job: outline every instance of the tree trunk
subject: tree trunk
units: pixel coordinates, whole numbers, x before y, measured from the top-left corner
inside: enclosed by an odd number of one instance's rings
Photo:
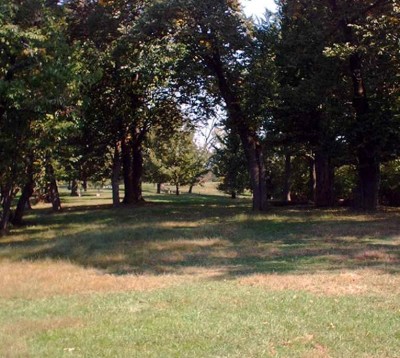
[[[176,185],[176,191],[175,192],[177,196],[180,195],[180,186],[178,182]]]
[[[3,188],[2,193],[2,212],[0,220],[0,236],[2,236],[6,234],[11,215],[11,206],[13,198],[13,192],[12,188]]]
[[[82,181],[82,188],[84,192],[87,192],[88,187],[87,180],[85,177]]]
[[[355,208],[367,211],[376,211],[378,204],[378,198],[380,183],[380,163],[376,156],[371,156],[369,151],[364,148],[359,150],[358,155],[358,180],[357,187],[355,191],[354,204]]]
[[[316,170],[315,159],[312,155],[308,157],[309,163],[309,200],[315,203],[316,199]]]
[[[231,193],[231,197],[232,199],[236,199],[237,198],[237,194],[236,191],[232,191]]]
[[[16,210],[12,219],[12,223],[17,226],[22,224],[23,216],[26,208],[29,207],[29,200],[33,193],[35,184],[33,179],[33,175],[29,175],[28,181],[25,185],[23,189],[20,197],[18,201]]]
[[[358,174],[358,179],[354,204],[355,208],[367,211],[376,211],[378,204],[378,199],[380,183],[380,161],[377,152],[377,145],[371,142],[373,133],[363,133],[361,132],[356,142],[358,146],[357,152],[358,166],[357,170]],[[355,53],[350,58],[350,68],[352,73],[353,89],[354,94],[353,101],[353,106],[355,110],[358,128],[365,126],[364,122],[370,120],[368,116],[370,109],[362,75],[362,62],[359,54]]]
[[[326,154],[321,152],[322,151],[317,151],[315,155],[316,186],[315,205],[318,207],[328,207],[334,205],[334,192],[333,187],[334,171],[329,158]]]
[[[35,184],[33,177],[34,174],[33,169],[33,162],[34,160],[33,155],[29,155],[27,162],[27,181],[23,189],[20,197],[18,201],[16,210],[12,219],[12,223],[15,225],[21,225],[22,223],[24,213],[26,208],[30,208],[29,198],[33,195]]]
[[[194,185],[192,184],[189,185],[188,194],[192,194]]]
[[[132,148],[131,144],[127,138],[122,139],[122,162],[123,166],[124,188],[124,192],[125,190],[123,202],[125,204],[130,204],[134,202],[133,179],[133,171],[132,167],[133,163],[132,154]]]
[[[143,163],[143,154],[141,142],[137,141],[135,142],[133,148],[133,154],[132,171],[133,169],[132,178],[133,198],[133,202],[138,203],[144,201],[142,190]]]
[[[157,183],[157,194],[161,194],[161,189],[162,183]]]
[[[245,134],[243,129],[241,135],[243,147],[245,152],[248,164],[248,168],[250,175],[251,188],[253,193],[253,207],[252,205],[254,211],[264,211],[267,207],[267,201],[266,178],[266,172],[264,163],[263,152],[262,147],[258,141],[255,137],[246,133]]]
[[[353,106],[356,116],[356,123],[358,135],[353,144],[356,149],[358,164],[358,180],[357,187],[355,191],[354,206],[358,209],[370,211],[376,211],[378,204],[378,200],[380,181],[380,160],[378,154],[378,144],[372,142],[373,130],[363,132],[362,129],[370,118],[368,118],[370,113],[369,102],[365,85],[361,53],[357,51],[350,55],[349,60],[349,66],[353,87]],[[332,9],[338,18],[342,18],[340,25],[344,35],[345,41],[352,46],[354,43],[353,27],[350,26],[342,15],[336,0],[330,0]],[[384,5],[385,1],[376,1],[375,4],[369,5],[374,7]]]
[[[251,129],[251,124],[243,111],[240,104],[240,100],[238,95],[229,83],[218,49],[214,49],[213,56],[206,56],[203,58],[207,66],[214,74],[217,79],[220,92],[226,104],[228,115],[229,125],[239,134],[248,163],[248,167],[253,195],[253,210],[258,211],[264,211],[267,207],[267,196],[266,173],[262,146],[255,131]]]
[[[119,183],[121,169],[120,150],[120,143],[115,144],[113,160],[112,169],[112,175],[111,179],[112,187],[112,195],[113,207],[118,207],[120,204]]]
[[[71,185],[71,191],[70,196],[76,197],[80,195],[79,194],[78,189],[79,189],[78,185],[78,181],[75,179],[73,179]]]
[[[283,200],[287,202],[291,202],[291,181],[292,171],[291,158],[290,154],[286,154],[285,157],[285,164],[284,179]]]
[[[57,212],[61,210],[61,202],[60,198],[57,184],[54,172],[54,169],[51,163],[49,158],[47,158],[46,170],[46,174],[48,179],[48,192],[49,198],[52,205],[53,211]]]

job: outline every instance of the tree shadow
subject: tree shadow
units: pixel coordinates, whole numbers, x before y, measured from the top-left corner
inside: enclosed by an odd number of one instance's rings
[[[267,214],[252,214],[248,212],[249,201],[234,202],[213,196],[199,196],[193,195],[167,201],[152,202],[136,207],[123,207],[111,210],[109,206],[85,207],[72,208],[57,215],[49,215],[45,212],[37,212],[36,221],[41,225],[20,229],[24,239],[18,240],[18,236],[0,240],[0,257],[11,256],[13,260],[41,260],[45,259],[66,260],[84,267],[93,267],[111,274],[139,274],[143,273],[160,274],[171,273],[178,274],[201,270],[221,269],[221,277],[227,278],[256,273],[309,273],[321,270],[336,270],[372,267],[392,273],[400,273],[400,223],[398,211],[368,215],[357,214],[343,210],[315,210],[308,208],[272,208]]]

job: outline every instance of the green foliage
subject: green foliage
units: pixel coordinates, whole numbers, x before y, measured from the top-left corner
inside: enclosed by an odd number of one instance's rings
[[[234,197],[243,193],[246,189],[250,189],[250,182],[247,169],[247,161],[242,147],[238,135],[233,132],[229,132],[225,137],[218,137],[219,142],[215,147],[211,160],[213,172],[216,176],[222,180],[218,187],[218,189]]]
[[[381,198],[381,202],[386,205],[396,206],[400,206],[400,160],[398,159],[382,164],[381,183],[380,194]]]
[[[43,0],[29,0],[18,2],[1,1],[0,6],[3,11],[0,20],[0,171],[0,186],[6,189],[12,197],[15,188],[25,184],[27,167],[31,165],[35,166],[34,172],[38,174],[46,153],[54,149],[63,135],[63,123],[70,94],[68,85],[72,77],[69,61],[70,50],[65,37],[65,24],[61,9],[48,6],[47,2]],[[3,206],[4,211],[8,210]]]
[[[147,174],[147,178],[151,181],[157,183],[163,183],[168,182],[175,186],[179,195],[179,187],[183,185],[194,185],[198,183],[202,176],[208,172],[206,165],[207,161],[206,153],[199,148],[194,141],[194,136],[193,132],[186,129],[177,130],[177,131],[168,137],[162,137],[160,133],[154,132],[149,142],[147,153],[147,164],[146,168]]]
[[[335,173],[335,191],[337,198],[342,199],[346,202],[353,199],[354,190],[356,185],[357,177],[356,167],[353,165],[345,165],[338,168]]]
[[[296,198],[311,198],[309,160],[318,153],[337,174],[336,196],[350,199],[356,185],[361,186],[360,174],[369,162],[383,165],[381,197],[384,203],[395,203],[399,188],[395,185],[398,175],[396,167],[400,151],[399,40],[398,31],[400,10],[396,0],[370,2],[366,0],[355,2],[340,0],[285,1],[280,3],[279,13],[257,26],[244,17],[239,1],[223,0],[167,0],[153,1],[131,0],[72,0],[60,2],[52,0],[0,1],[0,184],[3,209],[7,198],[13,198],[33,174],[36,183],[46,187],[45,165],[51,164],[57,178],[101,181],[110,176],[115,162],[128,155],[123,168],[133,166],[133,159],[147,144],[147,176],[157,182],[196,183],[207,168],[208,153],[196,147],[191,131],[175,131],[178,127],[209,118],[222,108],[226,111],[222,124],[228,133],[237,133],[239,138],[229,134],[222,148],[218,148],[214,157],[218,173],[225,178],[221,188],[227,192],[241,192],[250,185],[245,170],[250,170],[253,192],[259,191],[265,197],[262,187],[268,182],[270,195],[275,198],[281,195],[285,180],[284,151],[289,150],[293,160],[291,184],[292,192]],[[355,178],[352,168],[356,168],[359,178]]]

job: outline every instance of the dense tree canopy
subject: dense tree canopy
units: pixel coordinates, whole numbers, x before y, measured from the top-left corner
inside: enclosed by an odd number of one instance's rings
[[[331,206],[345,201],[362,210],[376,210],[378,203],[399,205],[398,177],[400,146],[400,41],[399,36],[400,8],[396,0],[353,1],[337,0],[287,0],[279,3],[279,10],[257,25],[245,17],[239,0],[223,0],[70,0],[61,2],[44,0],[0,1],[0,143],[1,233],[5,232],[10,221],[17,225],[21,223],[23,212],[33,194],[52,203],[54,210],[61,210],[57,181],[71,182],[74,190],[81,181],[85,189],[88,181],[111,181],[114,207],[120,205],[119,186],[124,183],[124,204],[143,202],[142,179],[147,178],[159,184],[166,182],[179,186],[185,184],[193,185],[208,168],[206,164],[209,154],[194,143],[192,129],[197,122],[214,116],[222,109],[224,114],[219,125],[224,128],[212,160],[215,172],[222,181],[220,188],[234,196],[247,188],[253,193],[253,210],[266,210],[268,198],[309,201],[318,206]]]

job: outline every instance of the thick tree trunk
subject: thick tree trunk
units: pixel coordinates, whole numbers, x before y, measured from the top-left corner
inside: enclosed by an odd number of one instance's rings
[[[22,223],[24,213],[26,208],[30,208],[29,198],[33,195],[35,184],[33,177],[34,174],[33,169],[33,163],[34,159],[32,154],[28,157],[27,168],[27,181],[25,184],[20,197],[17,204],[16,210],[12,219],[12,223],[15,225],[21,225]]]
[[[132,176],[133,200],[133,202],[137,203],[145,201],[144,200],[142,192],[142,187],[143,165],[143,157],[142,146],[140,142],[136,142],[138,143],[134,143],[133,150],[133,160],[132,167],[133,171]]]
[[[262,147],[258,141],[254,136],[244,133],[244,135],[240,134],[242,141],[243,146],[246,156],[248,164],[248,168],[250,175],[251,188],[253,193],[253,210],[258,211],[264,211],[267,207],[267,201],[266,178],[266,172],[264,163],[263,152]],[[242,133],[245,131],[242,129]]]
[[[376,156],[371,156],[369,151],[364,148],[359,150],[358,155],[358,181],[356,191],[355,189],[354,206],[358,209],[369,211],[376,211],[378,204],[378,198],[380,183],[380,163]]]
[[[286,154],[285,157],[285,162],[284,181],[283,196],[283,200],[287,202],[291,202],[291,183],[292,169],[291,158],[290,154]]]
[[[54,172],[54,169],[51,163],[49,157],[47,160],[46,169],[46,173],[48,180],[48,193],[50,201],[52,205],[53,211],[57,212],[61,210],[61,202],[58,189],[57,183]]]
[[[70,196],[76,197],[79,196],[79,192],[78,191],[79,189],[78,185],[78,181],[75,179],[73,179],[71,185],[71,191]]]
[[[161,189],[162,183],[157,183],[157,194],[161,194]]]
[[[334,205],[334,192],[333,188],[334,172],[330,159],[326,154],[321,152],[322,151],[317,151],[315,155],[316,186],[315,205],[318,207],[328,207]]]
[[[32,175],[28,180],[23,189],[20,197],[18,201],[16,210],[12,219],[12,223],[15,225],[21,225],[22,223],[23,217],[25,210],[25,209],[29,207],[29,200],[32,195],[34,191],[34,181]]]
[[[12,188],[7,187],[9,188],[3,188],[2,193],[2,209],[0,221],[0,236],[2,236],[6,234],[11,215],[11,206],[13,198],[13,192]]]
[[[132,134],[132,138],[128,141],[126,139],[122,141],[122,153],[123,171],[125,190],[125,195],[123,201],[124,204],[129,204],[143,202],[144,200],[142,192],[143,160],[142,145],[142,141],[140,138],[143,134],[137,129],[136,132]]]
[[[113,160],[112,169],[112,175],[111,179],[112,187],[112,195],[113,207],[118,207],[120,204],[119,183],[121,169],[120,150],[120,143],[115,144]]]
[[[124,195],[123,204],[130,204],[134,202],[133,179],[133,171],[132,167],[133,163],[132,152],[132,148],[131,144],[127,138],[124,138],[122,142],[122,160],[123,168],[124,190]]]
[[[361,210],[372,211],[376,210],[378,205],[378,198],[380,182],[380,159],[378,155],[378,145],[371,142],[374,133],[363,132],[361,128],[365,127],[365,122],[370,120],[369,115],[370,113],[369,102],[365,85],[361,53],[355,52],[349,57],[349,66],[353,87],[353,107],[355,111],[357,129],[359,133],[353,144],[356,149],[358,164],[358,181],[355,193],[354,207]],[[344,35],[345,41],[351,45],[355,44],[354,43],[353,27],[350,26],[343,16],[336,0],[330,0],[332,9],[336,15],[340,19],[340,26]],[[365,9],[366,13],[373,8],[385,5],[385,1],[377,1],[371,4]]]
[[[87,192],[88,186],[87,180],[85,177],[82,181],[82,188],[84,192]]]
[[[377,152],[377,145],[371,142],[370,134],[372,137],[374,133],[364,133],[360,132],[360,136],[357,139],[358,179],[354,203],[355,208],[368,211],[376,211],[378,204],[378,199],[380,183],[380,161]],[[352,73],[353,89],[353,106],[356,112],[357,126],[361,128],[365,126],[364,122],[370,120],[368,115],[370,110],[362,75],[362,62],[359,54],[355,53],[350,58],[350,68]]]

